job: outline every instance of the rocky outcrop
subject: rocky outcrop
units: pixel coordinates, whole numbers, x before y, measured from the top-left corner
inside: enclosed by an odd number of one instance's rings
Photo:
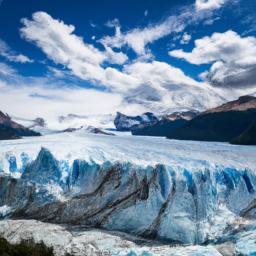
[[[246,169],[242,170],[220,166],[216,166],[213,172],[207,168],[191,172],[187,169],[177,169],[170,166],[162,165],[143,167],[128,163],[115,163],[107,162],[100,164],[77,159],[72,164],[69,169],[66,162],[57,160],[47,149],[43,148],[35,160],[27,164],[21,178],[17,179],[7,175],[0,176],[0,206],[9,206],[8,217],[36,219],[48,222],[101,228],[109,230],[121,231],[150,239],[162,240],[177,244],[201,244],[221,237],[228,226],[241,216],[254,218],[255,206],[254,201],[256,194],[256,177],[254,172]]]
[[[102,129],[92,126],[82,126],[78,128],[68,128],[61,131],[62,132],[70,132],[83,131],[94,134],[109,135],[113,136],[116,135],[110,132],[105,131]]]
[[[116,126],[117,131],[130,131],[136,126],[140,125],[144,125],[156,122],[159,119],[152,113],[148,112],[138,116],[128,116],[123,114],[119,112],[118,111],[114,120],[115,128]]]
[[[16,139],[20,138],[24,136],[40,136],[40,133],[35,132],[13,121],[12,120],[8,115],[0,111],[0,140]]]
[[[165,115],[161,118],[164,119],[171,121],[181,120],[185,120],[189,121],[196,117],[199,113],[198,111],[186,111],[184,112],[176,112],[166,115]]]
[[[198,112],[188,111],[186,112],[175,112],[171,114],[162,116],[159,120],[150,123],[137,125],[133,127],[132,128],[131,130],[133,135],[148,136],[158,136],[165,137],[169,135],[172,131],[185,125],[188,121],[193,119],[194,117],[198,115]]]

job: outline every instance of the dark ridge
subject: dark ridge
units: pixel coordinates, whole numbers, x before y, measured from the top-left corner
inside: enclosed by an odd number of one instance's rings
[[[167,120],[162,120],[155,122],[151,124],[134,126],[131,130],[132,134],[132,135],[147,136],[156,136],[163,137],[167,136],[170,132],[186,124],[188,121],[184,119],[174,120],[169,120],[165,119]]]
[[[212,141],[229,142],[234,138],[238,136],[254,122],[256,122],[256,109],[252,109],[244,111],[235,111],[219,112],[209,113],[202,115],[196,117],[183,126],[169,133],[168,138],[173,139],[189,140]]]
[[[7,115],[0,111],[0,140],[7,140],[14,139],[18,139],[24,136],[40,136],[41,134],[32,130],[29,129],[11,120],[10,116]]]
[[[256,121],[252,124],[244,131],[237,137],[232,139],[231,142],[232,144],[245,145],[256,145]]]

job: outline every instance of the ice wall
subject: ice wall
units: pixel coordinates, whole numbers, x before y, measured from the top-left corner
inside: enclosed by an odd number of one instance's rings
[[[172,243],[199,244],[212,240],[218,240],[229,225],[239,218],[255,218],[256,176],[251,169],[239,169],[209,164],[205,162],[197,170],[162,164],[143,166],[128,162],[106,161],[102,163],[80,159],[69,160],[65,159],[59,160],[46,148],[42,148],[34,161],[23,152],[22,163],[17,164],[15,155],[10,155],[9,160],[9,174],[1,174],[0,179],[0,207],[5,206],[9,208],[8,217],[32,218],[49,222],[97,227],[112,230],[117,230],[142,236],[147,238],[165,240]],[[18,172],[21,178],[15,178]]]

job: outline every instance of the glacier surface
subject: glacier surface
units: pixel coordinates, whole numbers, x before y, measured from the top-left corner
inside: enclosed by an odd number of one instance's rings
[[[71,134],[61,134],[49,135],[42,137],[0,142],[0,206],[2,210],[1,218],[18,218],[35,219],[46,222],[124,232],[145,238],[162,241],[175,245],[185,244],[190,245],[216,244],[222,245],[234,240],[232,247],[235,252],[249,250],[243,255],[255,255],[256,251],[255,241],[256,197],[256,147],[236,146],[223,143],[215,143],[167,140],[163,138],[137,137],[127,136],[109,136],[88,134],[81,131]],[[246,226],[246,238],[239,236],[241,225]]]

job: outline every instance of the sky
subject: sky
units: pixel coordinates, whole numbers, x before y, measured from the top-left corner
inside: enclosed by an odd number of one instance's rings
[[[87,115],[102,115],[121,111],[128,114],[140,114],[147,111],[158,113],[169,113],[174,111],[193,110],[202,111],[243,95],[256,94],[256,0],[250,0],[107,0],[78,0],[74,1],[62,0],[0,0],[0,110],[15,116],[34,118],[40,116],[47,118],[54,118],[71,113]]]

